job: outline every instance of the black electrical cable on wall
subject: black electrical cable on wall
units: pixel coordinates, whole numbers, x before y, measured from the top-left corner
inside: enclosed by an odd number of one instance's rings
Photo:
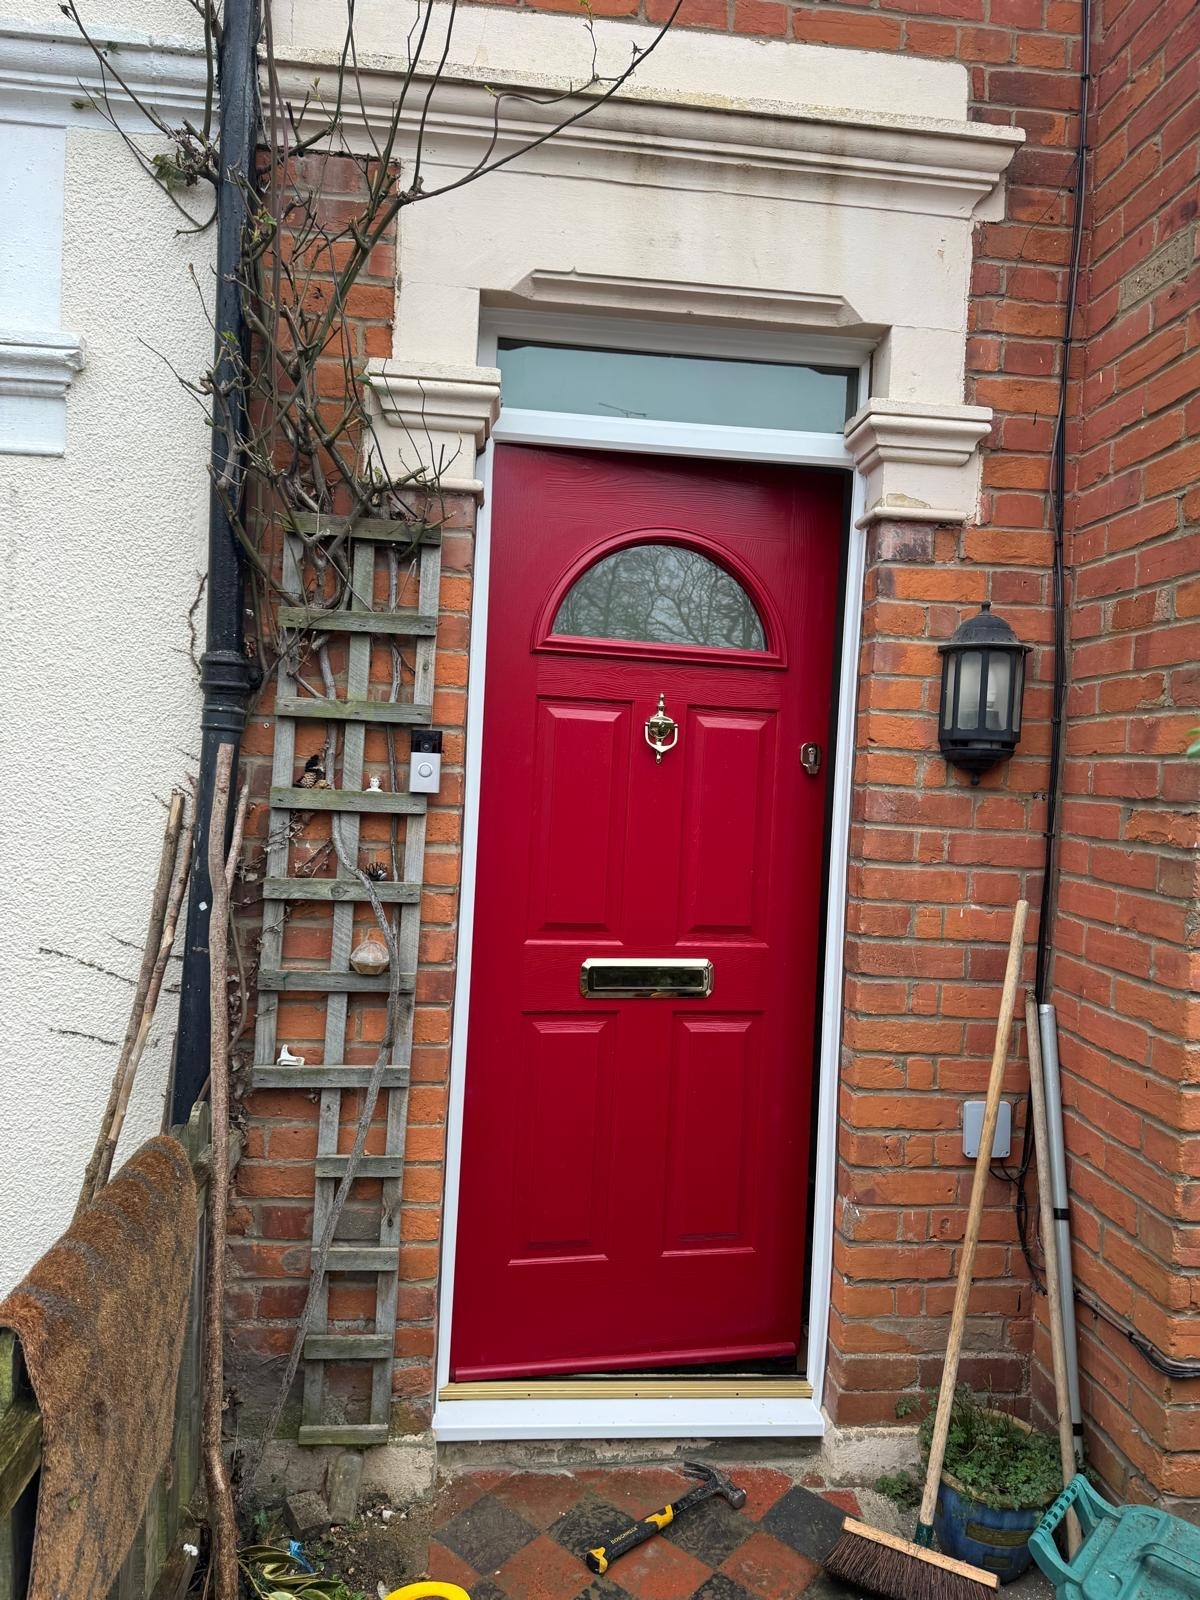
[[[1074,201],[1070,255],[1060,352],[1059,397],[1051,448],[1051,496],[1053,543],[1051,580],[1053,617],[1051,735],[1046,794],[1043,868],[1036,952],[1034,994],[1039,1005],[1045,1001],[1051,946],[1067,677],[1065,575],[1066,433],[1070,369],[1082,249],[1087,167],[1087,127],[1090,87],[1091,31],[1091,0],[1083,0],[1081,19],[1081,51],[1078,124],[1073,181]],[[1015,1179],[1014,1206],[1022,1251],[1036,1291],[1043,1290],[1041,1275],[1032,1253],[1027,1181],[1033,1154],[1032,1118],[1026,1116],[1020,1162]]]
[[[1082,0],[1080,98],[1075,167],[1071,250],[1060,357],[1059,398],[1051,450],[1052,468],[1051,490],[1053,519],[1052,608],[1054,622],[1051,735],[1047,789],[1044,862],[1037,943],[1034,990],[1037,1003],[1045,1003],[1051,944],[1067,674],[1065,580],[1066,431],[1070,368],[1082,249],[1087,167],[1087,126],[1090,78],[1091,0]]]
[[[1193,1380],[1200,1377],[1200,1362],[1180,1360],[1165,1354],[1127,1321],[1104,1307],[1085,1292],[1076,1288],[1076,1299],[1094,1315],[1122,1334],[1155,1370],[1167,1377],[1176,1380]]]

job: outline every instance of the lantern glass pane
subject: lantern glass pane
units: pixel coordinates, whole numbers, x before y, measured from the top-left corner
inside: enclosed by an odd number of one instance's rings
[[[991,650],[988,654],[987,664],[985,726],[990,730],[997,730],[1007,725],[1012,658],[1009,654]]]
[[[945,663],[941,715],[941,727],[948,730],[954,726],[954,705],[958,674],[958,653],[949,650],[943,658]]]
[[[1021,728],[1024,668],[1025,663],[1023,653],[1015,658],[1013,677],[1014,677],[1014,687],[1012,707],[1013,731],[1014,735],[1019,735]]]
[[[965,732],[976,730],[980,725],[980,694],[983,657],[980,651],[964,651],[959,657],[959,690],[957,716],[957,728]]]

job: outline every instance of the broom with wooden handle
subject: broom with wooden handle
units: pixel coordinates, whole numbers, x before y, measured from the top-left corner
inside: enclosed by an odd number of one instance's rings
[[[987,1600],[998,1587],[998,1575],[932,1551],[933,1521],[950,1420],[999,1107],[1006,1055],[1016,1002],[1028,907],[1023,899],[1016,905],[1001,999],[983,1121],[962,1248],[947,1347],[929,1451],[924,1489],[914,1541],[901,1539],[849,1518],[843,1523],[843,1532],[825,1560],[825,1569],[832,1576],[888,1600]]]

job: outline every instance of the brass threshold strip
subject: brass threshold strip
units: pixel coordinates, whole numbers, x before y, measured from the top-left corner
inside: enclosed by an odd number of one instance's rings
[[[753,1399],[812,1398],[812,1383],[798,1377],[748,1375],[741,1377],[637,1377],[555,1378],[447,1383],[437,1391],[440,1401],[490,1400],[494,1401],[587,1399]]]

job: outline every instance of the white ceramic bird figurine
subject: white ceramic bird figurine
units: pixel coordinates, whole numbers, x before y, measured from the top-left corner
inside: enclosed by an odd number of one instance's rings
[[[293,1053],[285,1042],[281,1048],[277,1063],[281,1066],[305,1066],[306,1057]]]

